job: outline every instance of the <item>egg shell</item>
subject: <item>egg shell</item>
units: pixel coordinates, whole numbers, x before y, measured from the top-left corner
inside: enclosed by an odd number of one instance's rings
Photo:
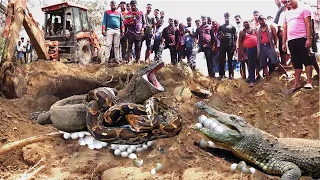
[[[128,155],[129,159],[133,159],[131,160],[136,159],[137,159],[137,155],[133,153],[131,153],[130,155],[129,153],[129,157]]]
[[[199,144],[200,146],[200,147],[204,148],[208,147],[208,143],[203,139],[202,139]]]
[[[134,159],[133,162],[133,164],[137,167],[141,167],[143,164],[143,160]]]
[[[78,132],[78,137],[83,138],[85,136],[84,132]]]
[[[121,151],[119,149],[115,149],[117,150],[114,150],[114,155],[116,156],[120,156],[121,155]]]
[[[93,143],[94,139],[92,136],[86,136],[85,135],[84,140],[86,143],[88,145]]]
[[[151,147],[154,143],[153,141],[148,141],[147,144],[147,146]]]
[[[137,148],[136,151],[138,153],[142,152],[144,149],[142,148]]]
[[[232,163],[234,164],[231,164],[230,170],[231,172],[235,172],[238,165],[237,163]]]
[[[100,142],[102,143],[102,146],[103,148],[108,146],[108,143],[104,142]]]
[[[241,170],[242,173],[247,174],[251,173],[249,169],[245,166],[243,166]]]
[[[209,128],[211,124],[212,123],[214,122],[210,119],[207,119],[202,123],[204,127]]]
[[[78,144],[82,146],[86,145],[86,141],[85,143],[84,138],[80,138],[79,137]]]
[[[156,169],[154,167],[151,171],[151,174],[154,175],[156,174]]]
[[[111,144],[111,149],[115,150],[119,148],[119,145],[117,144]]]
[[[238,170],[240,170],[241,171],[243,167],[247,166],[245,165],[247,164],[243,161],[240,161],[237,166]]]
[[[126,150],[128,154],[131,154],[132,152],[133,151],[129,148]]]
[[[64,139],[70,139],[71,138],[71,134],[69,133],[64,133],[63,136]]]
[[[125,152],[121,152],[121,156],[124,157],[128,157],[129,153],[128,155],[128,152],[124,151]]]
[[[214,121],[211,122],[213,123],[211,123],[209,128],[212,130],[214,130],[214,127],[215,129],[218,125],[218,123]]]
[[[208,141],[208,143],[209,147],[213,148],[214,147],[214,143],[212,141]]]
[[[201,123],[203,123],[207,118],[208,117],[204,115],[200,115],[198,118],[198,122]]]
[[[145,144],[143,144],[142,147],[143,150],[147,150],[148,148],[149,147]]]
[[[216,126],[214,129],[215,132],[220,134],[223,133],[224,130],[222,126]]]
[[[249,167],[249,172],[250,170],[251,174],[255,174],[256,173],[256,169],[252,167],[250,169]]]
[[[96,139],[93,143],[95,149],[101,149],[102,147],[102,143],[100,141],[96,141]]]
[[[137,147],[133,145],[132,144],[129,148],[133,151],[131,152],[136,152]]]
[[[94,150],[92,149],[96,149],[95,148],[93,144],[89,144],[88,147],[88,148]]]
[[[199,129],[203,128],[203,124],[199,123],[196,123],[195,126]]]
[[[117,148],[123,152],[126,151],[127,147],[126,149],[126,145],[121,145]]]
[[[155,167],[156,171],[159,171],[163,169],[163,165],[159,163],[156,163],[156,169]]]

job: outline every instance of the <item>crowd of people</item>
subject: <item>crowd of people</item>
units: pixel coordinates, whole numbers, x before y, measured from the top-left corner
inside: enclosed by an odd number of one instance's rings
[[[33,48],[29,40],[25,41],[24,37],[21,37],[21,38],[18,42],[15,53],[16,53],[16,60],[22,64],[26,64],[32,62],[34,58],[34,53]]]
[[[218,79],[220,80],[226,77],[225,70],[228,69],[228,79],[234,79],[234,67],[233,60],[235,56],[241,64],[241,76],[248,81],[250,86],[254,86],[255,82],[263,77],[259,74],[261,69],[264,77],[268,80],[271,72],[277,70],[290,78],[285,69],[293,66],[295,71],[294,75],[295,79],[294,84],[291,90],[293,92],[300,87],[300,76],[304,65],[306,70],[307,78],[307,83],[304,88],[312,88],[312,73],[313,65],[319,75],[319,67],[316,61],[315,54],[317,51],[316,43],[318,38],[314,25],[314,17],[311,11],[296,0],[274,0],[279,9],[275,17],[269,16],[267,18],[257,11],[253,11],[253,18],[249,20],[242,20],[240,15],[235,15],[234,19],[237,24],[233,25],[230,22],[231,15],[228,12],[224,14],[225,22],[221,25],[210,17],[201,16],[201,18],[193,21],[191,17],[186,17],[186,25],[178,20],[168,17],[168,27],[163,27],[164,21],[164,12],[158,9],[154,9],[152,14],[152,4],[147,4],[145,13],[138,9],[136,0],[133,0],[129,3],[121,2],[118,6],[115,1],[110,1],[110,10],[105,11],[102,26],[102,32],[106,39],[107,45],[106,56],[106,60],[110,60],[110,50],[114,48],[115,62],[120,63],[129,63],[133,62],[140,63],[141,47],[144,41],[146,45],[145,58],[145,62],[150,62],[150,54],[154,52],[154,60],[161,59],[162,49],[170,49],[171,64],[175,65],[185,58],[192,69],[196,69],[196,55],[200,52],[204,53],[207,64],[208,73],[210,77],[214,78],[216,72],[220,73]],[[248,71],[248,77],[245,75]],[[226,62],[228,65],[225,69]]]

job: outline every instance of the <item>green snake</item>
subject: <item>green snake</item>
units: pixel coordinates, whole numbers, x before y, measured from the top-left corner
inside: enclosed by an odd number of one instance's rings
[[[86,121],[87,127],[91,135],[97,140],[110,143],[119,144],[141,144],[151,140],[173,137],[179,134],[181,130],[183,122],[181,115],[157,98],[152,97],[146,100],[144,104],[124,103],[117,103],[116,97],[110,88],[99,88],[94,90],[89,91],[87,98],[88,103]]]

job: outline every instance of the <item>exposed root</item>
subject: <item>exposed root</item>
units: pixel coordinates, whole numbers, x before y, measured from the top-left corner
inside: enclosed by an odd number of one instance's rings
[[[0,156],[14,150],[19,149],[29,144],[45,141],[51,139],[55,137],[57,137],[61,136],[62,133],[58,132],[53,132],[55,133],[48,133],[50,134],[36,136],[25,139],[20,140],[10,143],[4,145],[0,147]]]
[[[113,82],[114,78],[113,74],[111,78],[111,79],[105,82],[100,83],[104,86],[108,86],[109,83]]]

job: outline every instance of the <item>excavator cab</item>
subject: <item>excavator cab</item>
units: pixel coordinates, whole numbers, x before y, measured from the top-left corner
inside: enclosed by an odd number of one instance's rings
[[[100,48],[100,43],[96,41],[93,30],[92,32],[88,21],[87,10],[85,7],[75,4],[68,2],[57,4],[51,6],[43,7],[41,10],[45,12],[44,35],[45,40],[50,41],[58,41],[58,47],[59,59],[66,59],[70,61],[77,62],[82,64],[86,64],[90,63],[92,58],[98,55],[98,51]]]

